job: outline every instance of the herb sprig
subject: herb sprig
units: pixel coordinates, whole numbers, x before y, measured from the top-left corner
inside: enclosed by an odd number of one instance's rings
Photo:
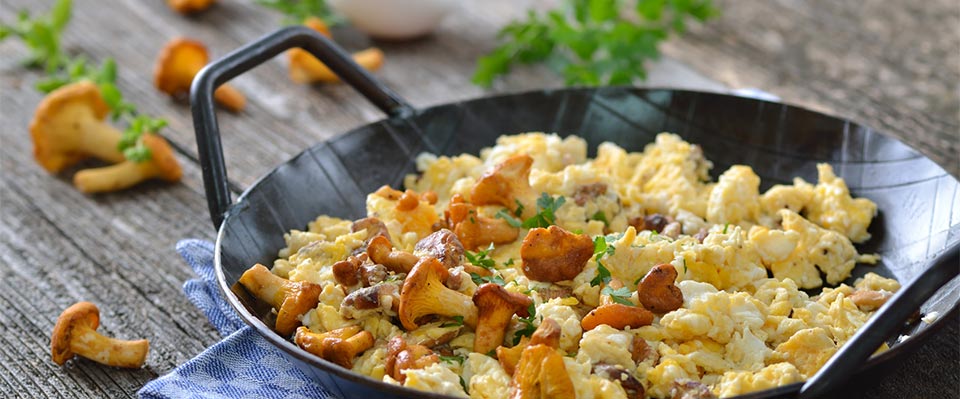
[[[518,207],[512,214],[506,210],[501,210],[496,213],[494,217],[503,219],[513,227],[520,227],[528,229],[536,228],[540,227],[545,228],[555,224],[556,220],[555,212],[566,202],[565,197],[561,196],[555,198],[546,193],[542,193],[536,202],[538,209],[538,213],[522,222],[517,219],[523,212],[523,205],[517,201]]]
[[[534,323],[537,319],[536,308],[532,302],[528,308],[528,316],[520,318],[519,320],[524,326],[516,332],[513,339],[513,345],[517,345],[524,336],[530,337],[535,331],[537,327]]]
[[[285,15],[284,23],[288,25],[294,25],[303,23],[308,17],[317,17],[321,19],[330,26],[335,25],[343,22],[343,18],[334,13],[325,0],[255,0],[256,3],[262,6],[276,10]]]
[[[610,271],[606,268],[601,259],[606,256],[610,256],[615,255],[616,247],[609,243],[618,240],[619,240],[623,233],[619,234],[613,234],[605,236],[597,236],[594,240],[594,254],[597,265],[597,274],[590,282],[591,286],[597,286],[608,283],[612,278]]]
[[[502,44],[478,61],[473,81],[480,86],[489,87],[497,76],[507,74],[515,64],[544,63],[562,75],[568,85],[628,84],[646,77],[645,62],[659,58],[658,45],[673,33],[684,33],[689,20],[705,21],[719,13],[710,0],[564,0],[561,7],[542,14],[530,10],[525,20],[511,23],[498,32]]]
[[[601,290],[601,294],[605,295],[609,295],[614,302],[625,305],[630,306],[636,306],[628,299],[632,296],[632,292],[626,287],[622,287],[615,290],[608,286],[606,286]]]
[[[111,109],[111,116],[114,121],[123,120],[127,126],[122,135],[118,147],[126,159],[136,162],[142,162],[150,159],[150,150],[142,143],[142,135],[147,132],[158,134],[167,124],[166,120],[149,116],[138,111],[135,105],[125,100],[122,94],[116,85],[117,67],[113,58],[106,58],[100,66],[92,66],[89,60],[82,56],[72,58],[63,51],[61,45],[61,35],[71,16],[72,0],[58,0],[47,14],[32,18],[27,11],[21,11],[14,26],[0,23],[0,42],[12,35],[22,40],[30,52],[30,56],[24,61],[25,66],[37,68],[42,67],[48,76],[39,80],[35,85],[36,89],[46,94],[66,85],[85,80],[91,81],[97,85],[104,101]]]

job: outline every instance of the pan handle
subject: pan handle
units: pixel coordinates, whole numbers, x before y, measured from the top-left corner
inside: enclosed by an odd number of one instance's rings
[[[317,32],[304,26],[293,26],[278,30],[237,49],[203,68],[194,78],[191,89],[190,98],[195,131],[205,190],[212,221],[215,228],[219,228],[232,203],[232,199],[227,178],[219,130],[214,107],[213,94],[216,88],[233,78],[263,63],[286,50],[299,47],[309,52],[324,63],[339,77],[354,88],[390,117],[404,116],[412,113],[414,109],[395,93],[386,87],[353,61],[349,54],[344,51],[331,41]]]
[[[817,373],[802,386],[799,395],[799,399],[808,399],[825,397],[853,376],[884,341],[902,328],[905,321],[915,312],[936,292],[960,273],[958,266],[960,262],[960,243],[955,243],[928,263],[926,270],[901,289],[883,306],[869,320]]]

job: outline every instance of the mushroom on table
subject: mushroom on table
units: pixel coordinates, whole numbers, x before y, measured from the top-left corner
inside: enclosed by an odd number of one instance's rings
[[[154,85],[161,91],[171,96],[182,97],[188,94],[195,75],[208,63],[209,57],[206,47],[199,41],[181,37],[172,39],[165,46],[158,57],[154,72]],[[215,90],[214,97],[216,101],[232,112],[239,112],[245,107],[246,99],[244,95],[232,86],[228,84],[223,84]]]
[[[121,190],[135,185],[150,179],[159,179],[169,182],[178,182],[182,175],[182,169],[173,154],[173,150],[165,139],[158,135],[151,133],[145,133],[141,138],[143,144],[149,151],[149,158],[141,161],[127,160],[114,165],[96,168],[81,170],[74,175],[74,185],[80,190],[86,193],[95,193]]]
[[[99,325],[99,309],[91,302],[79,302],[64,310],[58,319],[51,336],[51,353],[52,359],[56,364],[61,365],[75,356],[80,356],[105,365],[127,368],[139,368],[144,364],[149,348],[149,342],[143,339],[130,341],[111,338],[100,334],[96,331]]]

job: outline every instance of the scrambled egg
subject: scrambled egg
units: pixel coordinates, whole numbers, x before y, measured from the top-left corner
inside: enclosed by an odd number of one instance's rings
[[[638,385],[646,397],[667,398],[677,386],[694,386],[722,398],[798,382],[813,375],[869,318],[873,310],[861,310],[853,297],[858,290],[889,294],[900,288],[898,282],[870,273],[850,286],[843,284],[857,263],[876,263],[876,255],[861,255],[853,245],[870,239],[867,229],[878,208],[869,199],[852,197],[844,181],[826,164],[818,164],[819,180],[815,185],[798,178],[790,185],[776,185],[761,194],[759,176],[748,166],[736,165],[720,174],[717,182],[710,182],[711,164],[699,148],[672,134],[662,133],[641,152],[631,153],[610,142],[601,144],[594,159],[587,158],[587,144],[582,138],[529,133],[498,138],[496,146],[482,150],[479,155],[439,156],[424,153],[417,158],[419,174],[406,177],[405,189],[436,194],[433,202],[421,197],[413,211],[398,211],[398,199],[371,193],[367,198],[367,214],[381,219],[396,249],[411,252],[418,241],[448,222],[450,201],[457,195],[468,199],[478,179],[513,155],[526,154],[533,159],[528,182],[534,192],[563,201],[553,212],[556,226],[605,242],[609,249],[594,254],[574,279],[552,283],[532,281],[520,271],[523,227],[516,241],[492,246],[481,253],[494,264],[491,278],[465,278],[453,289],[471,296],[484,281],[503,285],[506,291],[532,297],[534,315],[526,319],[514,315],[502,344],[506,349],[548,318],[559,324],[559,350],[577,398],[629,398]],[[493,353],[472,353],[475,334],[469,326],[448,327],[445,317],[409,332],[401,328],[392,310],[353,313],[341,311],[341,304],[351,289],[336,283],[331,266],[364,248],[367,231],[351,232],[351,222],[321,215],[305,231],[291,230],[272,270],[277,276],[324,286],[318,306],[301,317],[304,325],[318,333],[356,324],[372,334],[377,343],[354,359],[352,370],[381,380],[421,390],[471,398],[505,398],[515,389],[513,370]],[[657,315],[651,325],[620,330],[604,324],[584,332],[581,322],[588,311],[600,305],[606,294],[596,282],[604,273],[622,283],[630,294],[620,300],[639,307],[637,284],[655,265],[672,264],[678,275],[675,283],[684,297],[681,308]],[[442,361],[389,376],[387,341],[400,336],[433,341]],[[503,218],[515,209],[480,205],[470,217]],[[664,221],[659,232],[644,221],[652,215]],[[812,297],[804,291],[825,285],[833,286]],[[620,378],[596,371],[615,367]],[[469,276],[464,267],[450,269],[454,275]],[[637,345],[647,344],[647,353],[638,355]]]

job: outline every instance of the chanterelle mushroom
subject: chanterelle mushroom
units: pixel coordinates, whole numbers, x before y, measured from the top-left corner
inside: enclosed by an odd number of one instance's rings
[[[208,55],[206,47],[200,42],[185,38],[174,38],[165,45],[158,57],[154,72],[154,84],[161,91],[171,96],[182,97],[188,94],[194,77],[208,62]],[[232,112],[239,112],[244,108],[246,100],[243,94],[228,84],[222,84],[214,93],[215,100]]]
[[[295,343],[305,350],[348,369],[352,368],[354,358],[374,345],[375,340],[373,335],[368,331],[362,330],[360,326],[349,326],[319,334],[312,332],[306,327],[301,326],[296,331],[294,339]]]
[[[252,294],[277,309],[277,316],[275,330],[283,336],[289,336],[300,323],[299,316],[316,307],[322,290],[321,286],[308,282],[294,282],[275,275],[261,264],[257,264],[244,272],[238,281]]]
[[[428,256],[436,258],[448,268],[453,268],[460,264],[464,251],[464,247],[454,232],[447,229],[440,229],[417,242],[414,248],[413,256],[424,257]]]
[[[375,236],[369,243],[367,247],[367,253],[372,261],[376,263],[382,264],[388,269],[397,273],[408,273],[420,259],[415,255],[402,251],[393,249],[393,246],[385,236]]]
[[[339,77],[334,73],[323,63],[305,50],[297,48],[288,51],[289,67],[289,76],[295,83],[316,83],[320,82],[333,83],[340,81]],[[384,54],[379,48],[370,48],[353,54],[353,60],[367,71],[375,71],[381,68],[384,62]],[[309,19],[303,24],[326,36],[330,36],[329,28],[318,19]]]
[[[501,365],[508,374],[513,375],[524,349],[529,346],[536,345],[544,345],[558,350],[560,344],[561,328],[558,322],[551,318],[544,318],[531,337],[522,337],[521,341],[513,347],[509,348],[502,346],[496,348],[497,359]]]
[[[407,369],[421,369],[439,362],[439,356],[426,346],[414,344],[409,344],[400,336],[396,336],[389,341],[387,345],[387,355],[385,361],[385,373],[397,381],[403,383],[407,376],[401,372]]]
[[[529,184],[529,175],[533,160],[529,155],[519,154],[507,159],[482,175],[470,192],[470,202],[476,205],[500,205],[515,211],[521,203],[524,209],[520,217],[528,218],[536,214],[536,202],[537,194]]]
[[[81,170],[74,175],[74,185],[80,190],[87,193],[94,193],[120,190],[130,187],[147,180],[156,178],[170,182],[178,182],[183,174],[181,168],[173,153],[172,149],[165,139],[152,133],[145,133],[141,138],[143,145],[150,150],[150,157],[147,161],[138,162],[129,160],[110,166]]]
[[[674,284],[678,274],[676,270],[671,264],[662,264],[654,267],[643,277],[637,288],[639,301],[645,308],[656,313],[666,313],[680,308],[683,304],[683,295],[680,289]]]
[[[531,345],[524,349],[511,380],[509,398],[513,399],[542,398],[561,399],[568,398],[572,399],[576,397],[574,386],[566,370],[562,355],[554,348],[541,344],[539,345]]]
[[[518,229],[511,226],[503,219],[490,218],[478,215],[475,206],[464,201],[463,197],[458,194],[451,198],[446,215],[447,225],[451,227],[459,239],[464,248],[471,250],[490,244],[503,244],[515,241],[519,233]]]
[[[96,332],[99,325],[99,310],[95,305],[89,302],[79,302],[65,309],[58,319],[51,336],[51,351],[52,359],[56,364],[61,365],[76,355],[107,365],[128,368],[140,368],[144,362],[149,349],[149,342],[145,340],[125,341],[104,336]]]
[[[420,260],[405,279],[401,290],[398,314],[401,322],[405,329],[412,330],[418,328],[417,319],[426,315],[438,315],[450,317],[462,316],[465,324],[472,327],[477,325],[478,311],[473,302],[472,298],[444,286],[444,282],[449,278],[449,271],[436,259],[429,256]]]
[[[529,279],[546,282],[554,282],[573,279],[582,271],[588,261],[593,255],[594,247],[593,242],[587,235],[571,233],[557,226],[551,226],[547,228],[539,228],[531,229],[523,241],[520,252],[522,263],[522,271]]]
[[[603,304],[589,312],[581,321],[581,326],[584,331],[592,330],[602,324],[605,324],[613,328],[622,330],[627,327],[636,328],[652,324],[654,316],[651,312],[641,307],[624,305],[617,303]]]
[[[110,109],[103,99],[99,89],[93,82],[82,81],[61,87],[47,95],[38,106],[29,127],[34,146],[34,155],[37,162],[49,172],[56,173],[90,156],[112,163],[122,162],[125,158],[118,148],[121,132],[103,121]]]
[[[181,14],[190,14],[200,12],[205,10],[213,4],[215,0],[167,0],[167,3],[170,8]]]
[[[475,331],[474,352],[485,353],[496,348],[503,343],[506,329],[514,313],[522,317],[528,317],[528,307],[533,303],[531,298],[525,295],[507,291],[501,286],[491,283],[485,283],[478,288],[473,297],[473,301],[478,309],[478,321]]]

